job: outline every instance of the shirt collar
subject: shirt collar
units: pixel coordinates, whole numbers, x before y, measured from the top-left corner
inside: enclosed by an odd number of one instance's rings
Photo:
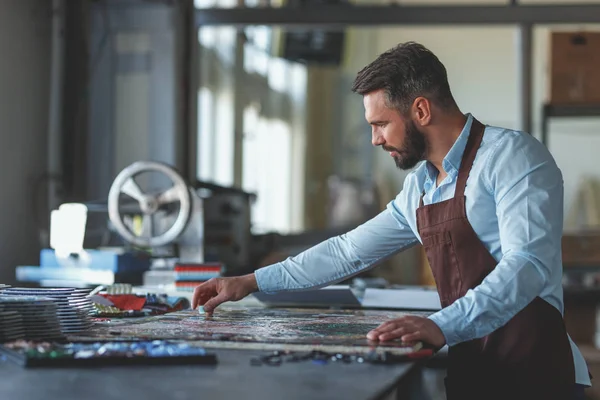
[[[442,165],[447,174],[453,177],[457,176],[468,139],[473,120],[473,116],[469,113],[466,113],[467,120],[459,136],[443,160]],[[428,186],[432,185],[438,174],[437,170],[430,162],[426,162],[426,191]]]

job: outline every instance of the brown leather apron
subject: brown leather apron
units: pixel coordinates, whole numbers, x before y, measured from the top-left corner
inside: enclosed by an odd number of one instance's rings
[[[531,303],[513,317],[509,322],[486,337],[457,344],[449,348],[446,384],[447,398],[451,400],[458,399],[570,399],[574,390],[575,380],[574,364],[570,345],[561,313],[554,307],[537,296]],[[442,202],[424,206],[422,196],[416,213],[418,230],[431,267],[441,301],[442,307],[446,307],[475,287],[494,269],[497,263],[479,239],[467,219],[465,191],[466,182],[483,136],[484,126],[474,119],[459,171],[454,198]]]

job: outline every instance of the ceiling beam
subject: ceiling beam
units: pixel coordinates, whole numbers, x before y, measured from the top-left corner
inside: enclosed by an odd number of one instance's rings
[[[349,26],[414,25],[464,25],[535,24],[600,23],[600,4],[568,5],[532,5],[462,6],[358,6],[346,4],[336,5],[314,5],[302,7],[283,7],[231,8],[227,9],[219,8],[196,9],[196,22],[197,26],[214,25],[225,25],[241,27],[252,25],[274,25],[290,27],[314,27],[341,28]]]

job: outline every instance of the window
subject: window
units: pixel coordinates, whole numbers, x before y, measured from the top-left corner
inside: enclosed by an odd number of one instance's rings
[[[243,69],[236,72],[235,60],[236,32],[232,27],[205,27],[198,31],[198,40],[201,47],[200,58],[202,74],[198,96],[198,173],[199,179],[225,186],[232,186],[237,183],[245,190],[258,194],[252,210],[252,227],[254,233],[275,231],[285,233],[301,229],[303,220],[303,163],[304,107],[306,87],[306,67],[272,56],[273,30],[268,27],[247,27],[245,32],[248,39],[243,45]],[[241,121],[243,134],[241,154],[235,155],[235,120]],[[236,176],[240,177],[242,182],[233,182]],[[235,156],[240,157],[241,163],[235,163]],[[237,164],[242,171],[233,170]]]
[[[198,146],[197,175],[200,180],[211,182],[224,186],[232,186],[234,182],[234,113],[233,96],[231,90],[224,90],[215,92],[203,86],[198,93],[198,119],[199,123],[198,136]]]
[[[212,92],[208,88],[204,87],[200,89],[198,96],[198,109],[199,131],[199,136],[197,153],[199,157],[198,162],[198,179],[206,181],[212,181],[215,173],[214,162],[215,137],[214,133],[214,110],[213,106],[214,102],[214,97]]]
[[[244,139],[243,188],[248,191],[257,193],[258,196],[252,211],[253,233],[260,233],[275,231],[282,233],[290,233],[292,226],[292,165],[291,161],[292,147],[292,139],[289,125],[280,120],[270,120],[260,116],[256,107],[250,106],[244,112],[244,129],[246,133]]]
[[[233,93],[229,90],[225,90],[218,93],[216,104],[216,117],[212,132],[214,136],[215,148],[214,152],[215,156],[214,164],[215,168],[213,171],[214,182],[224,186],[232,186],[234,178],[234,114]]]
[[[223,186],[232,186],[234,182],[234,126],[235,112],[234,108],[235,94],[233,75],[236,39],[236,30],[231,27],[206,27],[198,30],[198,42],[200,46],[200,87],[198,94],[198,146],[197,175],[200,180],[211,182]]]

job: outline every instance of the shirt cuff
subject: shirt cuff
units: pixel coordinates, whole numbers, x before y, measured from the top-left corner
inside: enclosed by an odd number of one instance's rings
[[[457,322],[461,318],[450,311],[450,309],[445,309],[432,314],[428,318],[432,321],[439,327],[445,338],[447,346],[452,346],[457,344],[462,341],[459,335],[457,327]]]
[[[259,269],[254,272],[257,285],[259,291],[269,294],[270,293],[274,293],[282,289],[278,283],[276,270],[276,264],[265,267]]]

